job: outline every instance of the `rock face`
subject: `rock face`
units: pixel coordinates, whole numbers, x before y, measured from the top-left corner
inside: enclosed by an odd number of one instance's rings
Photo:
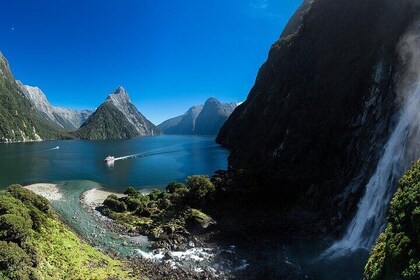
[[[175,134],[198,135],[216,135],[223,124],[236,107],[236,103],[220,103],[216,98],[209,98],[205,103],[205,105],[200,105],[192,107],[185,113],[182,115],[168,120],[157,126],[166,134]]]
[[[394,124],[394,115],[398,108],[396,93],[398,76],[403,67],[398,59],[397,48],[400,37],[416,18],[419,11],[418,1],[402,0],[354,0],[318,0],[306,1],[293,17],[278,41],[273,44],[267,60],[260,69],[255,83],[246,101],[237,108],[222,127],[216,141],[231,148],[232,152],[229,158],[229,164],[234,167],[248,169],[260,175],[261,183],[269,188],[269,192],[294,202],[307,209],[324,213],[325,220],[342,221],[352,215],[366,182],[377,163],[379,154]],[[338,219],[330,219],[336,215]]]
[[[51,126],[43,122],[37,111],[32,108],[31,104],[22,93],[22,90],[19,85],[15,80],[9,66],[7,59],[0,53],[0,142],[14,142],[37,141],[48,139],[53,139],[62,138],[63,134]]]
[[[196,120],[195,134],[204,135],[217,135],[220,129],[227,119],[229,117],[236,107],[236,103],[224,104],[220,103],[217,99],[213,98],[209,98],[205,103],[203,108]]]
[[[93,112],[89,110],[73,110],[59,107],[55,107],[50,104],[47,99],[45,94],[38,87],[34,87],[25,85],[18,80],[18,83],[24,96],[26,97],[45,120],[46,121],[55,125],[57,128],[62,129],[69,131],[74,131],[78,129],[82,124]]]
[[[203,108],[202,104],[197,106],[192,106],[187,112],[182,115],[168,120],[162,123],[157,127],[161,128],[164,134],[184,134],[189,135],[194,134],[196,121],[198,116]]]
[[[108,95],[106,101],[98,107],[96,111],[82,124],[81,128],[74,133],[76,137],[95,140],[102,139],[127,139],[139,136],[154,135],[158,135],[162,134],[161,130],[144,117],[136,108],[132,103],[127,93],[124,88],[118,87],[116,91]]]

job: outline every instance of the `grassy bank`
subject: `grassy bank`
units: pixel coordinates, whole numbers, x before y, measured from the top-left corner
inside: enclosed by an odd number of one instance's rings
[[[119,279],[139,279],[139,275],[134,278],[129,267],[121,261],[114,259],[94,248],[81,239],[64,225],[51,210],[47,200],[18,185],[11,185],[6,192],[0,195],[0,279]]]

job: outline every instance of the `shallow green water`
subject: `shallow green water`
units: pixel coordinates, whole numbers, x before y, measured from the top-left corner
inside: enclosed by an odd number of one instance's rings
[[[98,219],[99,215],[95,217],[91,213],[81,206],[80,199],[81,194],[85,191],[94,188],[101,188],[101,185],[93,181],[80,180],[72,181],[59,182],[60,191],[63,195],[63,199],[56,201],[50,201],[54,209],[69,226],[85,239],[95,246],[103,250],[124,255],[136,255],[136,250],[141,249],[146,250],[147,242],[147,237],[138,237],[134,238],[129,236],[117,234],[108,227],[107,228],[106,223]]]

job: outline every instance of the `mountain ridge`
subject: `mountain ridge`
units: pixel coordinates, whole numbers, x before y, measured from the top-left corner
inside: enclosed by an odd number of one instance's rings
[[[19,142],[38,141],[54,139],[61,139],[69,136],[58,130],[51,125],[45,123],[34,109],[29,101],[22,92],[12,73],[11,69],[7,60],[0,51],[0,142],[4,142],[8,143],[13,142]]]
[[[67,131],[74,131],[78,129],[82,124],[94,111],[88,110],[73,110],[65,108],[53,106],[50,104],[44,92],[40,88],[33,86],[26,85],[19,81],[17,81],[18,85],[22,89],[22,93],[41,114],[46,120],[46,121],[54,123],[59,129],[63,129]]]
[[[101,140],[108,139],[129,139],[139,136],[158,135],[162,134],[161,130],[152,123],[140,113],[131,101],[128,94],[122,86],[119,86],[116,90],[108,95],[106,99],[82,125],[78,130],[74,132],[74,135],[83,139]]]
[[[169,119],[158,125],[166,135],[167,134],[196,135],[216,135],[221,126],[227,118],[233,111],[236,108],[237,104],[233,103],[221,103],[215,98],[211,97],[206,100],[205,105],[197,105],[190,108],[182,115]]]

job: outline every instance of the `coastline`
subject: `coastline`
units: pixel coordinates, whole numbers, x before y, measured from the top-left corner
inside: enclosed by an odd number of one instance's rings
[[[97,188],[93,188],[82,193],[80,200],[83,206],[88,208],[93,209],[93,210],[102,205],[106,198],[110,195],[115,195],[119,198],[127,196],[121,193],[120,193],[109,191],[107,191],[103,189]]]
[[[57,184],[47,183],[36,183],[34,184],[30,184],[23,187],[43,197],[50,201],[58,201],[63,199],[63,194],[60,192]]]
[[[144,251],[140,248],[147,243],[137,232],[128,229],[100,213],[97,208],[102,206],[103,201],[111,194],[117,195],[119,197],[124,197],[124,194],[105,190],[99,187],[87,190],[80,195],[79,199],[81,207],[88,211],[93,218],[99,222],[103,227],[98,227],[99,235],[103,235],[104,228],[128,240],[121,246],[139,246],[134,250],[137,257],[133,256],[127,259],[116,252],[112,251],[107,251],[108,255],[121,260],[130,260],[129,267],[141,274],[145,274],[149,276],[162,276],[175,275],[181,279],[191,279],[206,278],[204,279],[230,278],[229,272],[219,272],[213,267],[201,264],[205,262],[213,262],[215,258],[220,252],[220,248],[214,247],[198,247],[187,249],[183,251],[173,251],[161,248],[155,248],[148,251]],[[60,191],[59,185],[50,183],[36,183],[23,187],[51,201],[65,201],[64,195]],[[81,235],[73,230],[81,239],[95,246],[91,238]],[[60,217],[58,218],[70,228],[73,228],[70,222]],[[76,214],[71,218],[76,220],[78,216]]]

